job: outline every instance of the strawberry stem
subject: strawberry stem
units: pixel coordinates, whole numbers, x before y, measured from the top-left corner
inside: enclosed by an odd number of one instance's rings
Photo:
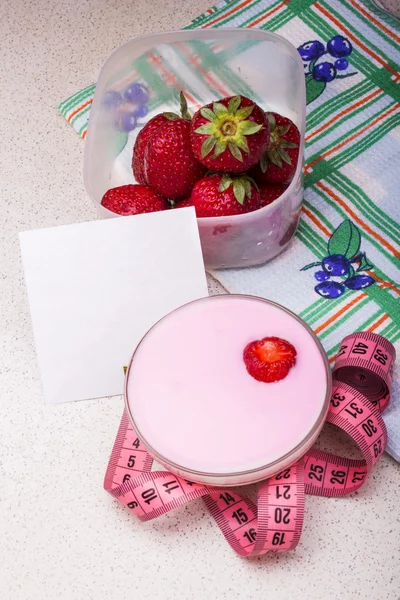
[[[186,119],[187,120],[191,120],[191,115],[188,109],[187,101],[183,92],[182,90],[180,93],[180,109],[182,118]]]

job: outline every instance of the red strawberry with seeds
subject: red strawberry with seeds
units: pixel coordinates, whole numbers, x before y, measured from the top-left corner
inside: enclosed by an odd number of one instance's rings
[[[291,120],[276,113],[269,112],[267,115],[270,127],[270,139],[266,150],[262,157],[260,163],[254,170],[253,175],[257,181],[261,182],[282,183],[288,183],[292,180],[296,170],[299,155],[300,137],[300,133],[297,127]]]
[[[249,374],[258,381],[267,383],[274,382],[284,379],[288,374],[291,368],[295,365],[297,352],[293,345],[287,341],[277,337],[264,337],[266,338],[249,343],[244,350],[243,355],[243,359]]]
[[[260,160],[269,142],[269,125],[264,111],[255,103],[245,96],[234,96],[225,98],[202,107],[193,117],[191,127],[191,139],[192,149],[195,157],[209,169],[213,171],[239,173],[246,171]]]
[[[233,178],[226,174],[224,175],[213,175],[205,177],[196,183],[192,191],[190,201],[195,208],[197,217],[212,217],[236,215],[251,212],[258,209],[260,205],[260,198],[258,189],[253,180],[246,176]]]
[[[195,158],[191,150],[190,137],[190,121],[168,113],[167,122],[163,124],[157,129],[148,142],[145,153],[144,168],[146,181],[153,189],[167,198],[177,200],[189,197],[194,184],[205,174],[206,170]]]
[[[101,201],[102,206],[119,215],[127,216],[137,214],[155,212],[167,209],[169,206],[166,200],[152,189],[150,187],[136,184],[130,184],[113,188],[107,191],[104,195]]]
[[[182,208],[194,206],[190,198],[184,200],[183,200],[182,200],[176,203],[175,208]]]
[[[145,152],[150,139],[159,128],[168,121],[167,117],[162,114],[160,114],[150,119],[139,133],[135,141],[132,159],[132,166],[133,174],[137,183],[144,185],[147,184],[144,171],[144,164]]]
[[[260,207],[266,206],[270,204],[284,193],[288,186],[281,184],[266,184],[259,186],[260,198]]]

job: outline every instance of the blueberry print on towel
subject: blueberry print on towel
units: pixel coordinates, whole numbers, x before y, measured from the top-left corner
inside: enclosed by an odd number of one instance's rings
[[[298,47],[298,51],[304,63],[306,82],[306,101],[307,105],[320,96],[325,89],[327,84],[335,79],[340,79],[354,75],[354,72],[346,72],[349,67],[349,63],[348,58],[352,51],[352,44],[348,39],[340,35],[336,35],[329,40],[326,47],[323,43],[317,40],[306,42]]]
[[[315,262],[302,267],[301,272],[313,268],[322,267],[313,274],[318,283],[314,289],[317,294],[328,299],[335,299],[340,297],[348,290],[358,290],[366,288],[375,283],[375,279],[364,272],[373,269],[367,258],[365,252],[360,252],[361,240],[361,233],[351,220],[345,220],[334,232],[330,238],[327,247],[327,255],[319,262]],[[357,266],[356,270],[353,265]]]
[[[142,127],[144,123],[140,125],[138,121],[144,118],[148,113],[149,92],[143,84],[139,83],[131,83],[122,92],[115,90],[109,90],[105,95],[103,102],[104,108],[114,114],[115,126],[119,131],[126,134],[138,127]]]

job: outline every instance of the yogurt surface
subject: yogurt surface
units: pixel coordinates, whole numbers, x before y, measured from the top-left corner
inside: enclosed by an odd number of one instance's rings
[[[321,351],[314,338],[303,324],[286,311],[261,299],[243,296],[228,295],[205,298],[184,306],[169,314],[151,329],[139,345],[134,355],[127,380],[127,403],[139,435],[163,458],[184,468],[207,473],[237,473],[262,467],[281,458],[301,444],[321,416],[328,387],[326,368]],[[248,343],[268,336],[275,336],[288,340],[297,350],[296,363],[285,379],[274,383],[259,383],[248,374],[243,359],[243,350]]]

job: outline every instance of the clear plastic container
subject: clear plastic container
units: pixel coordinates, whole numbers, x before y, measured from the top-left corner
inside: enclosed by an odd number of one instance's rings
[[[197,300],[172,311],[152,327],[135,349],[127,371],[125,389],[125,405],[131,423],[141,441],[156,460],[178,476],[211,486],[229,486],[253,483],[270,477],[299,460],[314,443],[323,426],[329,406],[331,390],[331,373],[327,357],[316,335],[299,317],[280,305],[261,298],[241,295],[218,295]],[[243,351],[249,342],[271,336],[285,338],[297,348],[296,363],[284,379],[271,383],[260,383],[248,374],[243,358]]]
[[[124,45],[111,55],[100,72],[90,116],[84,162],[84,179],[86,190],[98,208],[101,217],[117,216],[100,205],[101,198],[109,188],[134,182],[131,164],[133,146],[139,129],[153,116],[163,111],[177,112],[179,108],[179,94],[182,89],[188,99],[189,110],[193,112],[203,105],[224,96],[242,94],[251,98],[266,110],[278,112],[293,120],[301,132],[301,141],[299,159],[294,179],[281,197],[270,205],[254,212],[236,216],[198,219],[199,230],[206,267],[211,268],[243,267],[261,264],[271,259],[285,249],[295,233],[299,219],[303,194],[302,168],[304,147],[305,117],[305,82],[302,62],[295,47],[278,35],[261,30],[239,29],[201,29],[142,36]],[[138,120],[138,126],[127,135],[120,132],[115,125],[116,115],[105,104],[106,94],[111,91],[123,92],[132,82],[142,83],[150,94],[147,116]]]

